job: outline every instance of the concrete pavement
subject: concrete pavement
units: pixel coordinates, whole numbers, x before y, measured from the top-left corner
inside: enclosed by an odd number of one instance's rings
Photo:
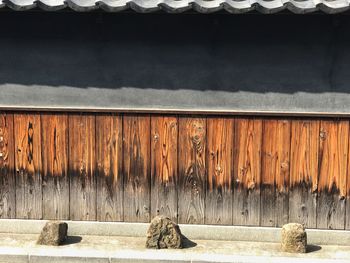
[[[145,248],[145,234],[148,224],[112,223],[86,222],[77,222],[67,221],[69,225],[68,233],[70,239],[61,247],[52,247],[36,245],[36,241],[42,226],[47,221],[23,220],[0,220],[0,262],[13,263],[38,263],[45,262],[54,263],[63,262],[67,263],[74,262],[100,262],[104,263],[125,262],[167,262],[171,263],[194,262],[248,262],[286,262],[315,263],[328,262],[341,263],[350,262],[350,245],[349,238],[350,232],[344,231],[330,231],[308,230],[308,254],[292,254],[280,252],[279,238],[281,229],[273,228],[238,227],[226,226],[202,226],[190,225],[180,226],[182,231],[191,241],[186,240],[186,248],[179,250],[149,250]]]
[[[99,236],[90,236],[86,235],[78,236],[70,236],[68,242],[62,246],[58,247],[52,247],[36,245],[37,234],[16,234],[2,233],[0,236],[0,262],[26,263],[31,262],[36,263],[47,262],[54,263],[63,262],[67,263],[74,262],[96,262],[100,263],[129,262],[210,262],[301,262],[319,263],[317,262],[335,262],[339,263],[350,262],[350,246],[316,246],[318,245],[309,246],[309,252],[305,254],[292,254],[280,252],[278,243],[264,242],[231,241],[213,240],[192,240],[193,243],[187,243],[187,247],[181,250],[151,250],[145,249],[145,237]]]

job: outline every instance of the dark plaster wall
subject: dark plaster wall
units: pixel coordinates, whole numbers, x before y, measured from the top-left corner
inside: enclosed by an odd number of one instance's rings
[[[186,14],[84,13],[66,12],[56,13],[34,12],[9,12],[0,12],[0,23],[2,27],[0,38],[0,107],[29,107],[139,109],[145,108],[232,111],[325,112],[350,114],[350,17],[346,15],[337,16],[321,15],[299,15],[287,14],[269,15],[247,14],[243,15],[217,14],[210,15]]]

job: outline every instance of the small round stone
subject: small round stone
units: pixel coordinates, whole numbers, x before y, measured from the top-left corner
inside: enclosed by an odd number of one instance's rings
[[[178,225],[173,222],[168,218],[164,216],[156,216],[151,222],[150,226],[147,232],[147,236],[146,247],[149,248],[154,248],[158,249],[167,248],[182,248],[182,236]]]
[[[45,245],[58,246],[64,242],[66,240],[68,227],[67,223],[58,221],[50,221],[45,224],[38,239],[37,244],[41,245]]]
[[[282,235],[281,248],[283,252],[298,253],[306,253],[307,241],[307,235],[305,229],[302,224],[294,223],[290,223],[283,226],[281,231]]]

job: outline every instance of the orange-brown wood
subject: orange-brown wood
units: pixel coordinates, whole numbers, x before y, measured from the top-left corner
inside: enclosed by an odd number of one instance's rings
[[[70,185],[70,219],[75,220],[96,220],[96,182],[95,165],[96,161],[95,148],[95,115],[78,114],[69,115],[69,163]]]
[[[235,122],[235,134],[234,181],[233,215],[233,224],[238,225],[259,225],[260,221],[260,193],[261,171],[261,154],[262,132],[262,119],[237,118]]]
[[[68,117],[64,114],[44,114],[41,115],[41,133],[42,163],[43,185],[43,219],[69,219],[69,188],[68,165]]]
[[[191,117],[181,117],[179,120],[179,175],[178,198],[179,223],[196,224],[204,224],[204,211],[206,165],[206,119]]]
[[[40,114],[29,114],[14,114],[14,121],[15,147],[16,190],[16,218],[33,219],[42,219],[42,186],[41,163],[41,139],[40,118]]]
[[[238,118],[213,116],[207,118],[167,115],[148,115],[136,114],[123,116],[114,114],[99,114],[31,113],[11,113],[1,112],[0,117],[0,218],[59,219],[141,222],[148,222],[153,215],[163,214],[180,223],[280,226],[287,222],[300,222],[309,228],[350,229],[350,181],[348,172],[350,168],[349,119],[310,119],[256,118],[242,117]]]
[[[170,218],[174,221],[177,222],[177,163],[177,155],[178,125],[176,116],[155,116],[151,118],[151,147],[152,151],[151,154],[152,158],[151,163],[151,199],[152,217],[159,214],[164,215]]]
[[[15,192],[16,186],[15,187],[14,164],[14,142],[13,119],[13,114],[5,113],[0,113],[0,218],[15,218],[16,200]]]
[[[316,228],[316,211],[317,197],[318,175],[318,164],[319,142],[319,120],[292,120],[291,137],[290,175],[289,206],[289,222],[298,222],[309,228]]]
[[[268,119],[263,121],[262,165],[261,190],[261,226],[280,226],[288,222],[288,191],[289,173],[290,139],[290,123],[288,120]]]
[[[124,220],[131,222],[150,222],[150,204],[150,164],[151,160],[150,151],[150,116],[146,115],[126,115],[123,120],[124,162]]]
[[[98,172],[97,181],[97,219],[100,221],[123,221],[123,185],[122,162],[122,119],[121,115],[106,114],[96,116],[96,142],[97,174]]]
[[[233,178],[233,151],[234,129],[234,118],[212,118],[207,119],[207,161],[208,172],[205,205],[205,224],[217,224],[232,225],[232,216],[233,186],[232,182]]]
[[[321,121],[320,126],[320,132],[319,139],[320,143],[319,150],[319,169],[318,188],[317,223],[317,228],[340,229],[344,229],[345,225],[345,211],[346,189],[347,168],[349,133],[349,122],[345,120],[343,121]]]
[[[349,179],[350,175],[350,142],[349,140],[348,153],[347,168],[346,189],[346,211],[345,224],[345,228],[346,230],[350,230],[350,177]],[[349,121],[348,119],[347,121]]]

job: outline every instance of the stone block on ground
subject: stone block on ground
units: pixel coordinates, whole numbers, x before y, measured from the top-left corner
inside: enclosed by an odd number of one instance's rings
[[[48,221],[42,230],[38,240],[36,244],[45,245],[57,246],[59,245],[66,240],[68,227],[67,223],[58,221]]]
[[[298,253],[306,253],[307,243],[307,235],[305,229],[302,224],[294,223],[290,223],[285,225],[282,227],[282,235],[281,248],[283,252]]]
[[[174,249],[182,248],[182,235],[178,225],[170,220],[170,219],[164,216],[156,216],[151,222],[150,226],[147,232],[147,236],[146,247],[149,248],[163,249],[164,248],[176,248]]]

